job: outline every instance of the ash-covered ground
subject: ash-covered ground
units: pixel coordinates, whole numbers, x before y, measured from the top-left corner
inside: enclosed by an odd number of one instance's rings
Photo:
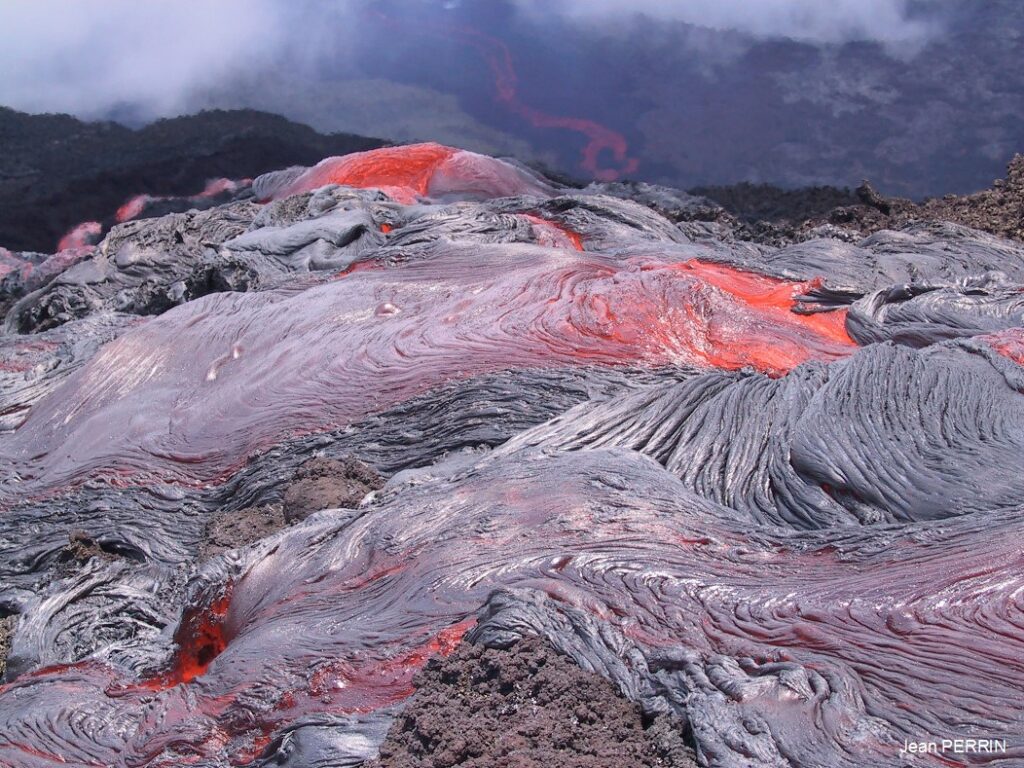
[[[0,765],[162,766],[527,765],[900,766],[905,743],[971,738],[996,750],[915,756],[913,765],[1018,765],[1024,758],[1020,537],[1024,495],[1024,246],[1020,240],[1021,162],[989,193],[917,204],[881,197],[868,186],[806,216],[798,196],[764,216],[663,187],[617,182],[568,187],[517,164],[428,143],[380,149],[222,184],[215,202],[152,195],[55,255],[0,251],[5,322],[0,342],[0,509],[0,614],[11,645],[0,700]]]

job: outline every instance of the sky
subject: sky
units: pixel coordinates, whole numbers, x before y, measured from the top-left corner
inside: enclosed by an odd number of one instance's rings
[[[1019,43],[1024,37],[1024,5],[1018,0],[0,0],[0,105],[31,112],[67,112],[84,119],[113,119],[132,126],[210,108],[248,108],[277,113],[326,133],[347,132],[404,142],[430,140],[541,164],[584,180],[618,174],[677,187],[752,181],[794,186],[821,184],[855,186],[866,177],[888,194],[914,196],[974,191],[1002,174],[1012,153],[1024,149],[1024,66]],[[603,143],[596,163],[588,152],[600,136]],[[610,157],[608,147],[627,144],[621,157]]]
[[[193,94],[244,72],[269,67],[286,56],[290,67],[307,67],[313,73],[321,61],[337,55],[352,35],[373,34],[365,11],[376,4],[360,0],[97,0],[0,0],[0,104],[31,112],[66,112],[85,117],[99,117],[126,106],[147,117],[174,115],[189,108]],[[904,0],[607,0],[514,0],[521,18],[543,24],[555,16],[578,26],[614,30],[638,14],[768,38],[791,38],[812,42],[872,40],[895,45],[917,40],[931,33],[927,25],[907,18]],[[433,5],[440,16],[468,8],[473,0],[407,0],[406,5],[417,12]]]

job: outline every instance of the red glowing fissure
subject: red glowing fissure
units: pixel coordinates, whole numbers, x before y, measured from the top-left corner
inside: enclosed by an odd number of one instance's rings
[[[505,42],[470,27],[439,24],[419,21],[414,25],[404,23],[377,11],[369,11],[371,17],[393,28],[401,28],[414,34],[429,35],[451,40],[473,48],[487,64],[494,78],[495,98],[510,111],[528,122],[535,128],[567,130],[581,134],[588,140],[581,153],[581,167],[595,179],[601,181],[615,181],[636,172],[639,164],[637,158],[630,156],[626,139],[623,135],[595,121],[583,118],[551,115],[522,102],[518,90],[518,79],[510,49]],[[612,162],[603,166],[606,153],[610,153]]]
[[[584,248],[581,236],[577,233],[560,224],[548,220],[534,214],[522,214],[531,225],[538,244],[551,247],[571,248],[582,252]]]
[[[183,616],[175,638],[178,648],[172,668],[165,673],[141,683],[139,687],[155,691],[163,690],[184,683],[188,683],[205,674],[210,664],[227,647],[228,639],[223,625],[230,605],[231,587],[229,583],[222,595],[203,608],[187,610]]]
[[[988,345],[998,353],[1020,365],[1024,366],[1024,329],[1018,328],[1012,328],[990,334],[981,337]]]

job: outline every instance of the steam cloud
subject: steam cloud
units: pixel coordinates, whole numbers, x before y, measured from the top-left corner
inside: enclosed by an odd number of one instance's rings
[[[31,112],[64,111],[87,117],[102,115],[119,106],[129,106],[143,114],[166,115],[181,111],[194,89],[223,80],[242,69],[278,55],[308,30],[288,24],[289,4],[275,0],[151,0],[100,0],[86,3],[79,0],[14,0],[0,5],[0,104]]]
[[[175,114],[188,109],[190,97],[199,89],[228,82],[233,75],[273,65],[286,57],[292,67],[306,67],[312,75],[317,62],[344,49],[344,36],[363,21],[361,0],[313,2],[306,0],[113,0],[10,0],[0,5],[0,104],[31,112],[60,111],[87,117],[103,116],[120,107],[146,117]],[[906,0],[683,0],[563,0],[554,12],[574,23],[600,25],[641,14],[719,29],[730,29],[758,37],[789,37],[821,43],[860,39],[889,42],[919,39],[928,33],[927,24],[909,17]],[[552,15],[551,3],[541,0],[514,0],[524,18]],[[470,3],[422,0],[413,4],[420,13],[434,3],[440,14]]]
[[[907,0],[739,0],[562,0],[559,6],[561,13],[583,21],[605,22],[642,15],[660,19],[678,21],[720,30],[732,30],[762,38],[788,38],[815,43],[836,43],[859,40],[889,43],[921,40],[933,31],[933,25],[925,20],[912,18]],[[543,0],[520,0],[520,5],[532,13],[550,12],[551,4]]]

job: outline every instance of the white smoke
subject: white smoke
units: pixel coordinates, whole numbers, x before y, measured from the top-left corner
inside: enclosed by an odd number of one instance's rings
[[[346,49],[345,40],[365,27],[362,9],[374,0],[0,0],[0,104],[31,112],[68,112],[87,118],[103,117],[116,110],[146,118],[189,112],[197,92],[232,82],[238,74],[268,72],[285,59],[295,77],[315,77],[319,62]],[[726,29],[761,38],[784,37],[823,43],[865,39],[889,43],[918,40],[928,33],[927,25],[908,17],[905,0],[511,0],[527,18],[550,19],[555,15],[581,25],[597,25],[607,29],[626,29],[637,15],[689,23],[707,29]],[[421,14],[432,5],[440,12],[471,4],[485,11],[493,0],[405,0]]]
[[[908,0],[560,0],[554,3],[549,0],[518,0],[520,7],[531,15],[549,15],[554,12],[582,21],[603,24],[643,16],[656,19],[677,21],[717,30],[730,30],[764,39],[783,38],[813,43],[838,43],[856,41],[870,41],[884,43],[918,43],[935,33],[935,24],[912,16]]]
[[[31,112],[62,111],[88,117],[100,115],[121,104],[155,115],[173,114],[186,104],[191,93],[205,83],[224,79],[263,58],[279,54],[290,42],[285,17],[287,3],[269,0],[0,0],[0,104]]]

